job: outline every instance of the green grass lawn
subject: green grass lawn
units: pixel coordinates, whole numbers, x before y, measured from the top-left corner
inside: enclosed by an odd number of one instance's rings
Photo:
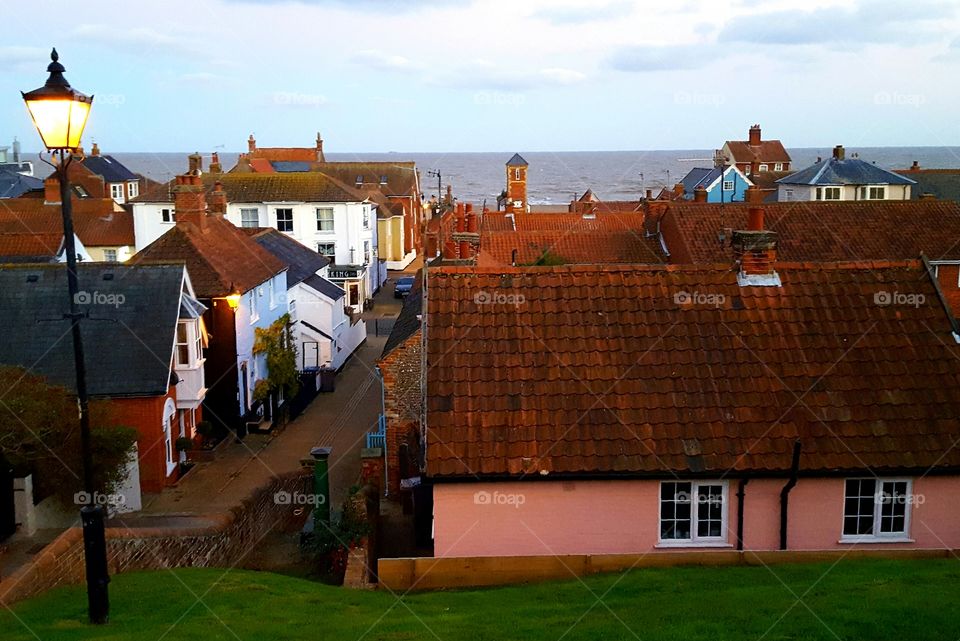
[[[185,569],[119,575],[111,583],[112,615],[109,626],[93,628],[86,623],[84,590],[78,587],[61,588],[14,607],[13,612],[0,609],[0,637],[3,641],[72,639],[189,640],[363,639],[522,640],[670,639],[691,640],[863,639],[867,640],[960,639],[960,562],[953,560],[894,561],[874,560],[828,564],[757,567],[644,569],[563,582],[493,589],[408,594],[401,601],[386,591],[353,591],[275,574],[209,569]]]

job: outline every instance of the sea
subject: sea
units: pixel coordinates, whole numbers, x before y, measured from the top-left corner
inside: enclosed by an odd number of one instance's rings
[[[566,204],[590,188],[599,198],[606,200],[636,200],[648,190],[674,185],[694,167],[711,167],[714,149],[680,150],[562,152],[519,152],[528,162],[528,201],[534,205]],[[463,202],[494,205],[505,184],[505,164],[515,152],[408,153],[398,152],[374,153],[326,153],[327,159],[333,161],[415,161],[421,173],[421,190],[429,196],[438,192],[438,181],[444,192],[448,184],[452,186],[453,194]],[[847,158],[856,153],[862,159],[888,169],[908,168],[917,160],[922,168],[960,168],[960,147],[865,147],[846,149]],[[131,169],[154,180],[165,182],[186,170],[188,153],[147,153],[119,152],[111,154]],[[798,170],[832,154],[832,148],[788,148],[793,161],[792,168]],[[225,169],[233,167],[239,154],[219,151],[220,160]],[[209,165],[209,155],[205,154],[204,166]]]

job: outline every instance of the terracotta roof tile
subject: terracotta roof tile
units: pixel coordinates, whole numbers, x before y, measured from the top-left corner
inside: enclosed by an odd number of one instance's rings
[[[213,190],[214,183],[219,181],[227,195],[228,202],[244,203],[289,201],[294,202],[363,202],[366,197],[358,191],[334,178],[318,172],[293,172],[289,173],[249,173],[203,174],[202,181],[207,194]],[[171,181],[144,193],[132,201],[150,203],[170,203],[174,201]]]
[[[109,198],[74,198],[73,203],[73,218],[76,235],[86,247],[108,246],[106,247],[131,246],[135,245],[133,219],[131,214]],[[42,198],[31,198],[0,199],[0,232],[62,233],[63,227],[60,203],[47,204]]]
[[[960,435],[960,352],[929,275],[919,262],[870,261],[855,263],[780,263],[777,267],[783,286],[741,288],[729,266],[567,266],[547,268],[432,268],[428,274],[427,471],[431,477],[516,476],[523,474],[668,475],[673,473],[782,472],[789,469],[793,442],[802,443],[801,470],[806,473],[960,466],[960,448],[951,447]],[[876,305],[875,294],[892,291],[917,298],[917,305]]]
[[[197,296],[204,299],[228,296],[236,290],[242,294],[287,268],[278,258],[262,247],[246,233],[221,217],[208,215],[202,229],[192,224],[180,222],[130,259],[131,264],[175,261],[185,263]]]
[[[752,145],[747,141],[730,141],[726,142],[733,156],[735,162],[751,162],[755,161],[765,163],[790,162],[790,157],[780,140],[762,140],[759,145]]]
[[[0,232],[0,257],[26,257],[51,258],[57,255],[63,242],[63,234],[55,232],[47,233],[13,232],[9,233]]]

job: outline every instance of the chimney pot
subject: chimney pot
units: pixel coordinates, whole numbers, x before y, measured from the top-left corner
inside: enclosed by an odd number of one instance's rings
[[[99,157],[100,155],[100,150],[97,143],[93,142],[91,150],[91,154],[90,152],[91,157]]]
[[[645,192],[646,199],[648,200],[652,199],[652,189],[646,189]]]
[[[188,155],[188,173],[195,176],[199,176],[202,171],[202,156],[198,152]]]

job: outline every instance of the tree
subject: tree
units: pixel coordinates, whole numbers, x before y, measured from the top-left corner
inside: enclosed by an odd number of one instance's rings
[[[259,328],[255,329],[255,340],[253,351],[254,355],[265,354],[268,374],[267,379],[255,383],[254,398],[259,401],[264,401],[274,390],[283,389],[288,397],[295,396],[299,390],[299,380],[296,366],[297,362],[297,352],[295,339],[289,314],[285,314],[265,329]]]
[[[65,388],[48,384],[45,378],[18,367],[0,365],[0,455],[18,470],[33,472],[38,496],[54,495],[65,505],[74,503],[74,494],[84,489],[77,396]],[[110,495],[124,479],[126,466],[137,435],[134,429],[113,425],[109,401],[92,401],[90,405],[92,451],[95,469],[93,475],[95,491]]]

